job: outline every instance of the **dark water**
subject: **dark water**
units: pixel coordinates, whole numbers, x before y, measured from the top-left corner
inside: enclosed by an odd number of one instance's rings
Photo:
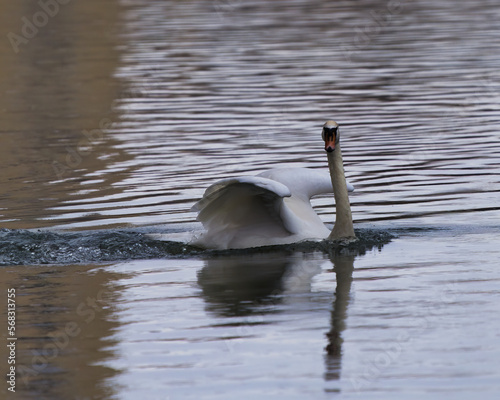
[[[3,397],[34,399],[273,399],[284,398],[443,399],[498,398],[500,391],[499,281],[500,217],[500,73],[500,6],[494,1],[250,1],[95,1],[61,3],[43,23],[38,2],[18,2],[1,5],[0,21],[5,38],[0,42],[1,93],[0,264],[3,321],[7,316],[7,289],[16,288],[17,383],[15,396],[0,384]],[[340,122],[346,175],[357,190],[351,196],[354,221],[364,245],[340,251],[312,244],[246,252],[212,253],[189,247],[189,239],[202,229],[189,209],[214,180],[281,167],[327,168],[319,134],[323,122],[332,118]],[[329,196],[315,199],[316,209],[328,225],[335,221]],[[38,22],[37,33],[26,39],[26,20]],[[0,371],[7,373],[7,348],[0,347]]]

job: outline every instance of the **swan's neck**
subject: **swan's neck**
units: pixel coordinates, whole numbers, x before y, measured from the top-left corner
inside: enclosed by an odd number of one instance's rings
[[[336,220],[333,229],[328,238],[329,240],[350,239],[356,239],[353,226],[351,209],[348,194],[340,145],[338,142],[334,151],[327,153],[330,172],[333,188],[336,206]]]

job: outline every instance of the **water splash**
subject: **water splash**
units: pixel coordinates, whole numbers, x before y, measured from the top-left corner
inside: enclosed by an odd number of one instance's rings
[[[362,253],[374,247],[380,247],[388,242],[394,237],[390,232],[370,229],[356,230],[359,240],[353,243],[329,242],[325,241],[317,242],[310,241],[280,246],[268,246],[249,249],[227,250],[207,250],[192,246],[184,242],[157,240],[145,233],[136,231],[114,230],[87,232],[60,233],[40,230],[34,231],[1,229],[0,234],[0,265],[26,265],[92,263],[101,263],[125,260],[185,257],[207,257],[231,254],[232,255],[274,252],[278,250],[286,253],[301,252],[305,253],[319,251],[328,254],[341,251],[354,251],[358,253]]]

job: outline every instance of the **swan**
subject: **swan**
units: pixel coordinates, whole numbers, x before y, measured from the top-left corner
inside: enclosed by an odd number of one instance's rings
[[[281,168],[268,170],[255,176],[244,176],[220,180],[207,188],[201,200],[194,204],[191,210],[198,212],[198,220],[203,224],[205,231],[193,244],[207,248],[227,249],[245,248],[294,243],[305,240],[355,240],[351,210],[347,191],[353,191],[354,187],[346,182],[339,140],[340,136],[339,125],[334,121],[328,121],[323,126],[322,135],[325,145],[330,173],[304,168]],[[336,219],[332,232],[327,228],[311,206],[310,199],[316,195],[332,193],[332,188],[335,197]]]

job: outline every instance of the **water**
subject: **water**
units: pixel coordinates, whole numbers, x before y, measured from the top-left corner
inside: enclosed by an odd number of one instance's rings
[[[442,399],[499,398],[499,308],[500,146],[498,130],[500,96],[498,6],[495,1],[439,1],[392,2],[260,1],[120,1],[62,4],[33,37],[13,47],[9,40],[1,40],[1,138],[0,268],[2,292],[16,288],[17,380],[16,395],[7,392],[7,384],[0,385],[3,397],[34,399],[226,399],[285,398]],[[221,178],[258,173],[273,167],[327,168],[320,136],[322,123],[332,117],[340,123],[346,175],[356,189],[351,198],[355,227],[366,242],[360,247],[335,251],[313,244],[247,252],[212,253],[191,248],[187,241],[202,229],[189,209],[209,184]],[[15,2],[0,12],[4,33],[22,34],[22,16],[33,19],[41,5]],[[316,210],[328,225],[334,222],[330,197],[315,199]],[[2,345],[0,370],[7,372],[7,349]],[[6,295],[2,295],[2,316],[7,317]]]

